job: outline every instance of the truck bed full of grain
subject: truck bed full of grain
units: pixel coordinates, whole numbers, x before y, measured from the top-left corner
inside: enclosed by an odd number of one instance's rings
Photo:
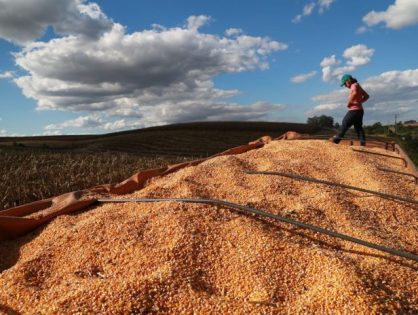
[[[126,314],[167,313],[225,314],[364,313],[369,314],[387,312],[418,313],[418,264],[413,261],[275,221],[246,215],[221,206],[169,202],[129,203],[95,205],[86,211],[58,217],[50,223],[19,239],[0,242],[0,312],[31,314]],[[323,140],[299,140],[295,141],[273,141],[262,148],[236,155],[212,158],[197,166],[185,168],[166,176],[153,178],[141,189],[122,198],[209,198],[225,200],[263,210],[365,240],[418,254],[418,207],[410,203],[385,199],[370,194],[283,177],[245,174],[245,170],[288,172],[414,199],[418,196],[417,185],[410,177],[378,170],[377,166],[403,171],[403,161],[355,152],[349,146],[339,146]],[[385,150],[374,148],[367,150],[389,154]]]

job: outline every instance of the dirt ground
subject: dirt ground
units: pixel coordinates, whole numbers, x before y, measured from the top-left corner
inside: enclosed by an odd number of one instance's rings
[[[0,311],[9,314],[139,314],[288,314],[303,313],[340,314],[418,313],[418,263],[272,220],[245,215],[221,206],[167,202],[150,203],[102,204],[76,214],[58,217],[49,224],[18,240],[0,242]],[[418,198],[418,189],[412,178],[379,170],[377,166],[404,171],[403,161],[355,152],[349,146],[339,146],[322,140],[299,140],[295,141],[273,141],[262,148],[237,155],[216,157],[197,166],[185,168],[166,176],[152,179],[140,190],[123,198],[172,197],[220,199],[252,207],[383,245],[418,254],[418,206],[409,203],[384,199],[370,194],[277,176],[245,174],[244,170],[279,171],[313,177],[414,199]],[[366,148],[371,151],[394,154],[378,148]]]

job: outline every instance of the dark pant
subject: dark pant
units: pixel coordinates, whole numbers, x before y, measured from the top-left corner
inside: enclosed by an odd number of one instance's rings
[[[352,111],[348,111],[343,120],[338,134],[336,138],[339,139],[343,138],[345,134],[350,127],[354,125],[354,127],[361,144],[365,144],[366,140],[364,131],[362,126],[363,122],[363,118],[364,112],[363,110],[350,110]]]

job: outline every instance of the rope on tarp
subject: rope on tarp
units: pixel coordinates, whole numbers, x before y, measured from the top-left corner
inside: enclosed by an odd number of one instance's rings
[[[145,198],[129,199],[118,198],[114,199],[98,199],[97,203],[125,203],[129,202],[138,203],[165,202],[173,202],[196,203],[216,205],[224,206],[246,214],[256,215],[269,218],[297,226],[301,228],[308,229],[323,234],[336,238],[342,239],[351,242],[397,256],[406,258],[418,262],[418,256],[411,253],[396,249],[373,243],[367,241],[329,230],[320,227],[305,223],[292,219],[277,215],[261,210],[223,200],[213,199],[191,198]]]
[[[246,174],[251,174],[273,175],[287,177],[295,179],[307,181],[317,183],[328,185],[335,186],[347,189],[355,190],[363,192],[380,196],[387,199],[399,200],[402,201],[415,204],[418,204],[418,200],[409,198],[406,198],[394,195],[384,193],[370,190],[357,187],[343,184],[335,182],[323,180],[305,176],[294,174],[281,172],[261,171],[245,171]]]

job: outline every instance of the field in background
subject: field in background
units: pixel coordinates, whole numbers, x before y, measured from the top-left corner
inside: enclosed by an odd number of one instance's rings
[[[4,149],[0,150],[0,193],[0,210],[58,195],[64,193],[91,187],[99,184],[120,182],[140,170],[159,167],[184,161],[189,158],[182,157],[140,156],[134,154],[99,152],[92,153],[74,152],[55,152],[50,150],[19,148]]]
[[[207,122],[201,123],[179,124],[101,135],[61,136],[6,138],[0,138],[0,210],[68,192],[106,183],[118,183],[141,169],[153,168],[209,156],[220,152],[235,146],[241,145],[265,135],[276,137],[289,130],[305,133],[313,133],[314,128],[304,124],[255,122]]]
[[[202,122],[198,123],[178,124],[100,135],[52,136],[36,137],[0,138],[0,145],[57,149],[69,150],[80,152],[103,152],[108,151],[140,154],[146,156],[150,155],[175,156],[208,156],[238,145],[246,143],[265,135],[276,137],[287,131],[294,131],[302,133],[312,133],[317,129],[306,124],[262,122]]]

